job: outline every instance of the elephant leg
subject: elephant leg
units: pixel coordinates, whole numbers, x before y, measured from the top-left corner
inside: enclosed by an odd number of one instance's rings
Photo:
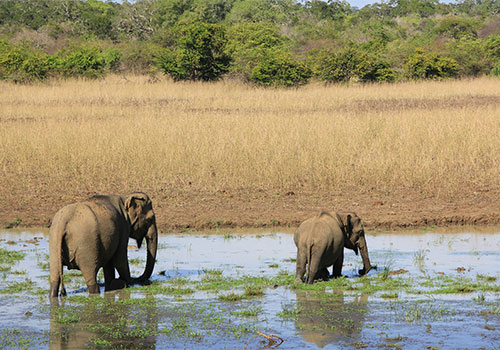
[[[115,269],[113,264],[111,260],[103,267],[104,275],[105,287],[105,291],[112,290],[111,285],[115,279]]]
[[[307,282],[308,284],[312,284],[317,277],[318,271],[320,270],[319,266],[320,266],[321,259],[321,255],[319,254],[314,254],[311,256],[311,260],[309,263],[309,267],[308,271]]]
[[[87,287],[90,294],[98,294],[100,293],[98,284],[97,283],[97,274],[98,270],[95,268],[81,268],[80,266],[80,269],[86,282]]]
[[[298,249],[297,253],[296,266],[296,270],[295,283],[299,283],[303,282],[303,278],[306,271],[306,259],[305,254],[301,253]]]
[[[326,267],[318,271],[316,278],[317,279],[322,279],[324,281],[328,281],[329,279],[329,272],[327,268]]]
[[[344,253],[343,249],[342,249],[338,257],[333,265],[333,271],[332,275],[334,279],[335,278],[341,277],[342,268],[343,264],[344,257]]]
[[[112,260],[114,266],[118,272],[120,279],[124,281],[128,285],[133,283],[130,273],[130,271],[127,254],[127,245],[128,241],[124,241],[126,242],[120,244]]]

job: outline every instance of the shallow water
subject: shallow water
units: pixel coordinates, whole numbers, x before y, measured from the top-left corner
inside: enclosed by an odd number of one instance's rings
[[[334,284],[326,284],[323,291],[299,289],[279,283],[265,287],[262,295],[235,301],[223,301],[219,297],[230,294],[242,294],[244,284],[237,282],[252,277],[265,277],[269,280],[282,276],[293,279],[296,253],[292,235],[284,233],[205,235],[196,234],[174,235],[161,235],[152,286],[105,293],[90,299],[79,271],[64,271],[68,297],[51,304],[48,298],[48,239],[45,232],[7,232],[0,232],[0,248],[5,251],[19,251],[26,254],[23,259],[12,264],[0,259],[0,348],[39,348],[62,349],[101,348],[192,349],[214,348],[221,349],[253,349],[270,348],[265,338],[255,332],[279,335],[285,342],[278,348],[295,349],[319,349],[392,348],[417,349],[428,348],[451,349],[500,349],[500,233],[379,233],[366,235],[371,262],[379,266],[365,278],[360,278],[356,271],[362,267],[361,257],[346,249],[343,273],[355,288],[337,289]],[[356,286],[378,284],[385,272],[399,270],[400,274],[385,276],[402,287],[385,291]],[[146,251],[130,248],[131,269],[134,275],[142,273]],[[207,290],[203,287],[208,276],[226,279],[233,286]],[[159,292],[158,286],[173,287],[177,283],[192,291],[181,295]],[[446,293],[437,291],[450,286],[449,280],[458,281],[460,290]],[[249,311],[256,316],[244,316],[240,313]]]

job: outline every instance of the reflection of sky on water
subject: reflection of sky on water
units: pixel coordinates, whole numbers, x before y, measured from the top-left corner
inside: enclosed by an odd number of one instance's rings
[[[283,233],[271,234],[244,234],[218,235],[178,234],[160,235],[157,262],[153,279],[165,279],[159,272],[165,271],[166,277],[185,276],[195,278],[208,269],[223,270],[224,275],[231,276],[254,275],[273,276],[283,269],[293,274],[295,267],[296,248],[293,241],[293,234]],[[405,269],[412,273],[418,273],[419,269],[416,262],[419,258],[429,273],[445,272],[449,273],[461,267],[479,274],[495,274],[499,272],[500,260],[500,233],[457,233],[453,234],[425,233],[367,233],[367,241],[371,262],[380,267],[389,266],[392,270]],[[45,284],[46,274],[39,266],[41,260],[47,264],[48,252],[48,238],[45,232],[36,234],[28,232],[1,232],[0,237],[0,247],[5,249],[22,250],[33,256],[14,266],[13,270],[29,270],[29,277]],[[347,277],[354,277],[362,266],[362,259],[350,250],[345,250],[345,256],[343,272]],[[135,248],[135,241],[130,240],[129,258],[145,261],[145,247],[139,250]],[[132,274],[141,274],[144,266],[140,263],[131,265]],[[35,236],[40,238],[38,244],[29,243]],[[378,273],[374,271],[369,274]]]
[[[273,288],[266,288],[264,297],[245,300],[233,304],[220,302],[215,294],[201,291],[186,297],[187,302],[203,303],[230,312],[254,306],[264,310],[258,318],[247,322],[258,322],[259,329],[286,337],[286,349],[333,349],[356,348],[351,343],[360,341],[376,347],[387,337],[404,336],[403,348],[420,348],[427,345],[445,349],[466,348],[470,349],[489,348],[500,341],[499,315],[488,311],[500,307],[498,293],[486,293],[486,304],[479,304],[472,299],[479,294],[407,295],[404,290],[398,291],[399,298],[394,300],[382,299],[379,294],[345,293],[336,296],[333,290],[326,290],[321,299],[315,294],[283,287]],[[295,271],[296,248],[293,242],[293,234],[277,233],[273,234],[214,235],[184,234],[161,235],[153,280],[162,281],[179,276],[199,281],[203,276],[203,270],[221,269],[225,276],[237,277],[246,275],[274,277],[284,270],[293,275]],[[402,278],[442,275],[463,276],[474,279],[477,274],[497,277],[496,285],[500,280],[500,233],[368,233],[367,240],[371,262],[379,266],[379,271],[371,271],[370,275],[381,273],[386,265],[392,270],[409,270]],[[9,250],[21,250],[28,255],[23,261],[14,265],[11,271],[26,271],[26,275],[10,273],[0,280],[0,290],[14,281],[22,281],[28,278],[48,293],[48,271],[43,268],[48,258],[48,240],[46,232],[38,233],[0,232],[0,247]],[[0,329],[16,327],[34,332],[44,332],[50,330],[46,296],[32,296],[25,294],[15,297],[0,294]],[[356,278],[358,269],[362,266],[361,257],[346,249],[343,273],[349,278]],[[160,336],[155,341],[156,349],[183,348],[201,349],[204,345],[183,340],[178,343]],[[146,253],[143,249],[129,248],[129,257],[140,261],[131,265],[132,275],[139,275],[143,270]],[[214,335],[205,337],[207,342],[219,348],[241,348],[247,340],[242,343],[218,338]],[[276,315],[285,309],[298,307],[311,311],[301,313],[298,319],[284,320]],[[177,305],[172,296],[157,296],[161,305]],[[69,294],[86,296],[87,292],[83,284],[69,290]],[[172,321],[168,316],[159,320],[160,327],[167,327]],[[139,292],[131,292],[131,297],[145,297]],[[233,291],[222,291],[221,294],[242,292],[237,289]],[[466,268],[464,272],[457,272],[458,267]],[[325,324],[331,325],[328,330],[323,329]]]

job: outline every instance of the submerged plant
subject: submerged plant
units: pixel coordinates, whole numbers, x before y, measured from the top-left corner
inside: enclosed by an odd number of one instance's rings
[[[413,261],[420,271],[421,272],[424,274],[426,273],[425,267],[426,251],[422,249],[421,249],[416,252],[415,252],[413,257]]]

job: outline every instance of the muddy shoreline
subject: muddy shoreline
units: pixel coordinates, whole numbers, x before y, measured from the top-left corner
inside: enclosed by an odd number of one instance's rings
[[[448,199],[444,198],[423,197],[409,193],[394,195],[355,194],[351,195],[336,194],[322,195],[292,191],[282,194],[269,193],[262,191],[231,193],[224,191],[198,191],[178,193],[161,193],[145,190],[152,197],[160,232],[169,233],[228,228],[240,229],[280,227],[293,229],[307,218],[322,210],[329,210],[341,212],[354,211],[362,218],[368,230],[395,230],[470,225],[479,226],[497,225],[500,221],[500,194],[491,192],[470,194]],[[5,227],[48,227],[55,212],[64,205],[86,198],[94,194],[89,192],[80,196],[68,195],[55,196],[35,194],[22,199],[14,196],[0,201],[0,226]]]

